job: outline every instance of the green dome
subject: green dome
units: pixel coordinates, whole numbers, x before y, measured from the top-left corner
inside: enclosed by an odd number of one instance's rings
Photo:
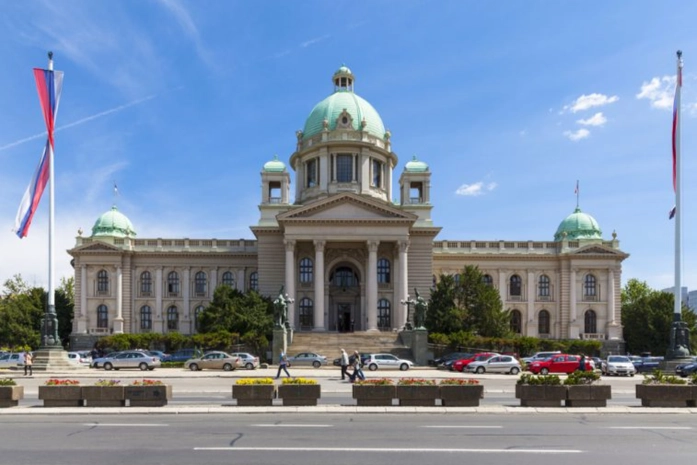
[[[264,172],[283,172],[287,169],[284,163],[278,159],[277,155],[274,155],[274,159],[264,164],[263,169]]]
[[[344,110],[352,117],[351,127],[355,130],[361,129],[363,120],[366,126],[362,129],[381,139],[385,137],[385,128],[380,116],[370,103],[353,92],[354,74],[346,67],[342,65],[334,74],[335,89],[334,93],[317,104],[311,112],[305,123],[303,131],[303,138],[306,139],[323,132],[325,119],[329,130],[335,130],[337,126],[337,120]]]
[[[92,237],[100,236],[121,237],[132,237],[137,235],[130,220],[124,215],[118,211],[116,206],[113,206],[110,210],[100,216],[95,223],[92,229]]]
[[[567,240],[602,239],[602,232],[596,220],[591,216],[584,213],[577,207],[574,212],[561,222],[554,236],[554,241],[561,241],[566,237]]]
[[[406,163],[405,167],[405,171],[414,173],[427,172],[429,169],[428,165],[424,162],[418,160],[415,154],[412,160]]]

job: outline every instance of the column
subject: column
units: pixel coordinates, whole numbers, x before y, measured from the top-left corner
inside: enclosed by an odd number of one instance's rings
[[[163,290],[163,270],[161,266],[156,269],[155,290],[155,300],[154,319],[152,327],[152,332],[163,332],[162,323],[162,316],[163,310],[162,306]]]
[[[324,308],[324,249],[327,242],[314,240],[315,254],[314,285],[314,331],[325,331]]]
[[[506,309],[507,293],[506,270],[501,269],[499,272],[499,292],[502,303],[504,308]]]
[[[208,296],[212,299],[214,293],[218,283],[218,269],[217,267],[213,267],[211,271],[210,279],[209,284],[209,289]]]
[[[296,268],[294,254],[296,242],[295,240],[284,240],[286,254],[285,261],[285,291],[291,299],[295,299],[295,284],[296,280],[295,273]],[[291,329],[295,328],[295,306],[294,302],[288,304],[288,319]]]
[[[113,329],[114,334],[123,334],[123,328],[124,324],[123,319],[123,272],[121,266],[117,266],[116,277],[116,299],[117,315],[114,320],[114,324]]]
[[[367,301],[368,331],[377,331],[377,297],[378,293],[377,272],[377,252],[379,244],[379,241],[368,241],[367,243],[369,252],[368,263],[368,271],[366,279],[367,293]]]
[[[191,281],[190,274],[190,268],[188,267],[183,270],[183,286],[182,290],[183,302],[181,312],[179,318],[178,324],[179,330],[182,334],[186,334],[183,330],[186,326],[188,334],[191,332],[191,328],[189,324],[190,320],[189,316],[190,298]]]
[[[393,307],[395,309],[400,308],[397,312],[399,315],[399,320],[396,325],[399,329],[403,328],[406,323],[407,315],[407,306],[401,305],[401,301],[407,298],[409,293],[408,272],[408,257],[409,241],[407,240],[398,241],[399,276],[399,300],[395,301]]]
[[[87,265],[80,265],[80,303],[79,314],[77,320],[77,333],[81,334],[83,333],[87,333],[87,291],[88,287],[87,278]]]
[[[615,290],[614,281],[615,281],[613,268],[608,270],[607,296],[608,308],[607,306],[608,318],[608,323],[615,324]]]

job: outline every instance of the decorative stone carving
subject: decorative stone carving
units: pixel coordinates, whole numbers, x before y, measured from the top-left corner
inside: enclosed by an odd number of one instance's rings
[[[352,257],[363,263],[366,258],[366,253],[364,249],[352,248],[331,248],[326,250],[326,259],[327,263],[331,263],[333,261],[338,258],[345,258]]]

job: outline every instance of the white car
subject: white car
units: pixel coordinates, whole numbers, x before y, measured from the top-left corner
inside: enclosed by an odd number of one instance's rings
[[[259,367],[260,363],[259,357],[254,356],[248,353],[230,353],[234,357],[239,357],[241,362],[240,366],[244,366],[246,369],[251,370]]]
[[[92,361],[92,358],[89,352],[68,352],[68,358],[70,362],[76,365],[89,367]]]
[[[391,354],[380,353],[378,354],[369,354],[364,360],[363,365],[371,371],[374,371],[378,369],[398,369],[402,371],[406,371],[413,366],[413,362],[409,360],[399,358]]]
[[[601,370],[603,375],[625,375],[633,377],[637,371],[634,365],[627,356],[611,355],[602,363]]]
[[[493,355],[485,360],[476,360],[469,363],[465,368],[466,371],[481,374],[490,372],[493,373],[509,373],[516,376],[521,370],[520,364],[515,357],[508,355]]]
[[[21,366],[24,364],[24,353],[6,353],[0,357],[0,368],[7,368]]]

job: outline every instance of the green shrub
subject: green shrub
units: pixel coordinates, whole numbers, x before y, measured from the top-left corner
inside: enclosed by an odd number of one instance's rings
[[[563,384],[566,385],[588,385],[599,380],[600,379],[600,375],[593,371],[576,371],[568,375]]]
[[[17,385],[13,378],[1,378],[0,381],[0,386],[15,386]]]
[[[525,385],[561,385],[561,381],[558,375],[534,375],[529,373],[525,373],[520,376],[516,384]]]
[[[685,385],[688,381],[672,375],[667,376],[657,369],[655,369],[650,376],[645,377],[642,384],[674,385]]]

